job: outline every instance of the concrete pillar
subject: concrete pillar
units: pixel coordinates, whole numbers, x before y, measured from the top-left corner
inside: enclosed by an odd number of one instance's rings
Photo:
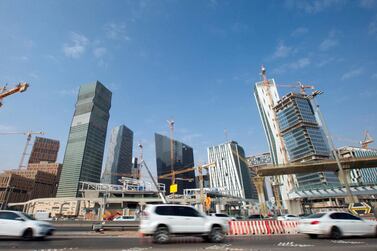
[[[252,178],[254,179],[253,180],[257,190],[259,203],[260,213],[261,215],[266,216],[268,215],[268,210],[266,204],[264,192],[264,177],[256,176]]]
[[[351,184],[351,180],[350,175],[351,170],[347,168],[348,169],[343,169],[343,173],[342,170],[339,170],[338,173],[338,177],[340,182],[342,186],[346,186],[349,184]],[[345,197],[345,202],[347,203],[351,203],[354,201],[355,203],[359,202],[357,196],[352,195],[352,198],[350,198],[347,194]],[[343,168],[345,168],[347,166],[343,164]]]

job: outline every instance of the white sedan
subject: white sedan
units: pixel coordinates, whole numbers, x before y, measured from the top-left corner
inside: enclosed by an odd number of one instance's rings
[[[18,211],[0,210],[0,236],[8,236],[21,237],[24,239],[43,238],[47,236],[52,235],[55,229],[50,223],[42,221],[38,221],[28,215]]]
[[[126,221],[128,222],[132,221],[136,221],[136,217],[134,216],[130,216],[122,215],[124,216],[119,216],[113,219],[113,221]]]
[[[377,236],[377,222],[366,220],[345,212],[328,212],[326,213],[319,213],[311,215],[306,218],[299,221],[298,229],[300,233],[308,234],[310,238],[315,238],[320,235],[329,236],[334,239],[338,239],[344,236],[363,236],[372,235]]]
[[[289,220],[287,221],[292,220],[297,220],[301,219],[297,216],[289,214],[285,215],[279,216],[278,215],[277,220],[283,221],[284,220]]]

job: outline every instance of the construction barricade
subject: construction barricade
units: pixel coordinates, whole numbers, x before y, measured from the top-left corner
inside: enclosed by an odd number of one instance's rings
[[[253,221],[229,221],[229,230],[228,235],[262,235],[283,234],[296,234],[298,233],[297,229],[298,221],[289,221],[267,220],[257,220]]]

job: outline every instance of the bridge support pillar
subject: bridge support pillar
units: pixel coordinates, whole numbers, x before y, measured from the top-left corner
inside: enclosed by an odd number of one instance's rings
[[[266,216],[268,215],[268,210],[266,204],[264,192],[264,177],[259,176],[255,176],[254,178],[253,176],[253,180],[257,190],[259,203],[260,213],[261,215]]]
[[[347,166],[343,164],[343,170],[339,170],[338,173],[338,177],[340,182],[342,186],[349,186],[350,183],[352,183],[350,176],[350,174],[351,170],[348,168],[344,168]],[[345,197],[345,201],[348,205],[348,203],[359,202],[357,196],[351,194],[346,196]]]

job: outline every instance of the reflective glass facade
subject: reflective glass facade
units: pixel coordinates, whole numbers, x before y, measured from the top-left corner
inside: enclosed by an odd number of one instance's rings
[[[275,108],[276,111],[280,129],[289,155],[290,161],[294,161],[311,156],[316,156],[328,158],[330,155],[330,151],[321,127],[320,128],[316,120],[315,114],[309,99],[302,95],[291,93],[282,99]]]
[[[156,161],[157,167],[157,172],[158,176],[166,174],[171,173],[170,144],[170,138],[156,133],[155,136]],[[180,170],[192,167],[194,166],[193,148],[181,142],[174,140],[173,146],[174,152],[174,170]],[[177,194],[183,194],[183,189],[189,189],[196,188],[195,177],[195,171],[192,171],[177,175],[176,176],[176,184],[178,184],[178,190]],[[166,190],[166,194],[170,194],[171,179],[158,179],[158,182],[165,184]],[[190,179],[191,181],[185,180]]]
[[[62,171],[58,188],[57,197],[77,197],[79,181],[99,182],[100,180],[105,142],[111,104],[111,99],[112,93],[104,86],[100,82],[96,81],[95,83],[80,86],[75,112],[71,125],[63,163]]]
[[[317,121],[312,105],[309,99],[304,95],[294,93],[290,93],[281,99],[274,108],[277,114],[280,130],[288,153],[289,159],[292,162],[304,160],[321,159],[330,157],[330,150],[325,136],[322,129]],[[323,185],[339,185],[339,181],[336,175],[332,172],[317,172],[319,173],[303,174],[298,174],[296,175],[300,188],[312,188]]]
[[[102,183],[113,184],[119,184],[119,180],[123,176],[131,177],[132,169],[132,158],[133,136],[133,131],[123,125],[117,127],[113,128],[111,137],[108,149],[108,154],[104,172],[102,178]]]

